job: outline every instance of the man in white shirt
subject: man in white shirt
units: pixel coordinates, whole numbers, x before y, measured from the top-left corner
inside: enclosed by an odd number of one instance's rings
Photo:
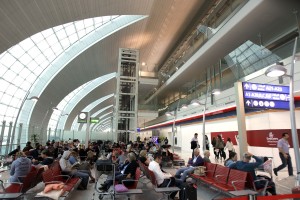
[[[175,179],[172,174],[162,172],[161,167],[160,169],[160,164],[162,160],[162,157],[160,153],[156,153],[154,156],[154,160],[149,163],[148,169],[152,171],[154,173],[158,187],[167,187],[168,185],[169,184],[169,187],[175,186],[180,187],[181,185],[181,181],[179,180],[175,180]],[[170,198],[173,199],[175,198],[177,192],[173,192],[172,194],[171,192]],[[170,184],[168,183],[170,182],[170,178],[171,179],[171,183]]]

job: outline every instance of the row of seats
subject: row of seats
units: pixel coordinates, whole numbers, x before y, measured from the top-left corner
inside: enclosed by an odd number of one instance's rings
[[[6,188],[5,185],[1,180],[1,184],[2,192],[0,193],[24,193],[31,188],[35,186],[40,182],[42,181],[42,173],[44,172],[44,168],[41,168],[37,169],[34,167],[32,167],[30,172],[25,176],[18,176],[19,182],[8,183]]]
[[[44,182],[46,186],[49,184],[62,182],[64,184],[62,197],[67,197],[72,191],[78,187],[81,182],[81,179],[78,177],[71,177],[68,175],[66,175],[62,174],[62,171],[58,161],[54,161],[54,163],[50,166],[48,170],[44,171],[42,175],[43,182]]]
[[[233,191],[249,189],[255,191],[263,196],[266,192],[267,187],[268,183],[268,180],[264,180],[266,185],[262,188],[258,189],[256,188],[254,183],[253,178],[250,173],[234,169],[231,169],[227,167],[218,164],[210,163],[205,163],[206,169],[205,176],[200,176],[195,174],[191,174],[191,177],[197,180],[200,180],[200,182],[205,184],[218,190],[221,192],[225,193],[229,193],[229,191]]]

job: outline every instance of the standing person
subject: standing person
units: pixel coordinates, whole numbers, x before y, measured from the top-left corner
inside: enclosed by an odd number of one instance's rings
[[[164,140],[164,144],[167,145],[168,144],[168,140],[167,136]]]
[[[193,150],[192,155],[193,158],[194,156],[194,150],[195,148],[199,148],[200,147],[198,141],[198,133],[195,133],[193,138],[191,140],[191,149]]]
[[[228,148],[226,149],[228,149],[228,154],[230,154],[230,152],[234,152],[234,147],[232,142],[230,138],[228,136],[226,144],[224,149]]]
[[[224,143],[222,138],[221,135],[218,135],[216,139],[216,144],[215,148],[218,149],[218,158],[219,156],[222,163],[222,158],[224,158],[224,161],[226,157],[223,155],[225,154],[224,149]]]
[[[220,150],[216,149],[216,137],[214,137],[213,136],[212,141],[211,143],[213,147],[213,151],[215,156],[215,161],[218,162],[219,156],[218,151]]]
[[[289,141],[288,143],[289,134],[285,132],[285,133],[282,134],[282,137],[279,141],[278,139],[277,146],[279,151],[279,155],[282,162],[282,164],[276,168],[273,169],[274,174],[277,176],[279,171],[287,166],[288,166],[288,170],[289,176],[293,176],[293,171],[290,154],[289,153]]]
[[[206,150],[209,150],[209,140],[207,135],[205,135],[205,138]]]

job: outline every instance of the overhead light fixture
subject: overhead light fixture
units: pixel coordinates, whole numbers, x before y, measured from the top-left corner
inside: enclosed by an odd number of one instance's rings
[[[212,92],[212,94],[217,95],[221,94],[221,90],[219,89],[214,89]]]
[[[195,106],[204,105],[197,99],[195,99],[191,101],[191,105]]]
[[[265,71],[265,75],[269,77],[279,77],[285,75],[287,73],[287,69],[284,67],[282,61],[281,63],[277,62],[275,65],[271,66]]]
[[[33,96],[27,99],[28,100],[38,101],[39,99],[39,97],[35,96]]]
[[[165,115],[168,116],[172,116],[175,115],[171,112],[166,112]]]
[[[182,104],[181,109],[184,109],[188,108],[187,104]]]
[[[145,66],[147,64],[144,62],[142,62],[142,66]]]
[[[52,110],[58,110],[58,108],[56,107],[52,107]]]

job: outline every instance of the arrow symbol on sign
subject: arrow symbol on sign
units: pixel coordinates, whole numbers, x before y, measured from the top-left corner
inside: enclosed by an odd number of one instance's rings
[[[247,83],[243,86],[247,89],[249,88],[249,85]]]
[[[251,103],[248,99],[246,102],[246,103],[248,107]]]

